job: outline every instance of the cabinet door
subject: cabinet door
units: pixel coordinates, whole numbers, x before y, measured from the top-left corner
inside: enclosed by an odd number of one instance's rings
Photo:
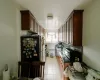
[[[38,32],[36,31],[37,27],[36,23],[37,23],[35,19],[35,32]]]
[[[59,41],[61,41],[61,29],[59,29]]]
[[[64,43],[65,41],[65,25],[64,23],[63,31]]]
[[[38,36],[39,34],[39,28],[40,26],[38,24]]]
[[[33,25],[34,25],[33,19],[30,15],[30,30],[33,31],[34,31],[34,29]]]
[[[40,36],[42,36],[42,27],[40,25]]]
[[[66,42],[68,45],[68,22],[66,22]]]
[[[62,41],[63,43],[64,41],[64,24],[62,27],[62,38],[63,36]]]
[[[39,34],[41,37],[41,26],[39,24]]]
[[[63,42],[65,42],[65,35],[64,34],[65,30],[64,29],[65,25],[63,25]]]
[[[68,20],[68,44],[70,44],[70,20]]]
[[[64,41],[66,44],[66,24],[64,24]]]
[[[30,30],[34,32],[35,32],[35,20],[31,14],[30,15]]]
[[[31,19],[30,18],[29,11],[20,11],[21,13],[21,30],[30,30],[30,21]]]
[[[61,32],[59,27],[59,41],[61,41],[60,37],[61,39]]]
[[[66,31],[66,22],[65,25],[65,30],[64,28],[65,32],[64,36],[65,34],[65,44],[66,42],[66,36],[67,38]]]
[[[35,32],[38,33],[38,24],[35,20]]]
[[[33,32],[37,32],[35,30],[35,19],[33,17]]]
[[[76,46],[82,46],[82,18],[83,20],[82,13],[84,11],[78,11],[74,13],[73,16],[73,45]]]
[[[63,41],[63,30],[61,26],[61,41]]]
[[[40,35],[40,24],[38,27],[38,35]]]
[[[59,40],[59,35],[60,37],[59,32],[59,28],[58,31],[58,42]]]
[[[61,36],[61,27],[59,30],[59,40],[60,42],[62,37]]]
[[[41,26],[41,36],[43,36],[43,28]]]
[[[45,29],[43,27],[43,36],[45,36]]]
[[[73,17],[72,17],[69,19],[70,23],[70,44],[73,44]]]
[[[64,42],[64,35],[63,37],[64,31],[63,30],[64,26],[62,26],[62,42]]]
[[[44,33],[44,28],[42,26],[42,37]]]

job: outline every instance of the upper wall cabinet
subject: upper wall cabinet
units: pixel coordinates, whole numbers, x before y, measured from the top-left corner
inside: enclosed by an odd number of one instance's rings
[[[35,27],[35,19],[34,19],[32,14],[31,14],[29,10],[23,10],[25,11],[20,11],[21,13],[21,29],[24,30],[30,30],[34,31]]]
[[[38,33],[38,26],[39,26],[37,22],[35,24],[35,32]]]
[[[65,24],[62,26],[62,30],[57,31],[60,32],[58,31],[63,31],[57,34],[60,36],[60,35],[59,34],[62,33],[63,37],[62,38],[63,42],[67,43],[68,44],[72,44],[74,46],[82,46],[82,33],[83,19],[83,10],[74,10],[70,15],[67,20]],[[60,29],[61,29],[61,28],[60,27]],[[60,37],[60,38],[61,38],[62,37]],[[61,39],[60,40],[61,42]]]
[[[20,11],[21,13],[21,29],[24,30],[30,30],[34,32],[35,33],[39,33],[37,34],[41,35],[41,28],[42,28],[38,23],[35,18],[29,10],[24,10]],[[43,27],[43,29],[44,29],[44,28]]]
[[[71,43],[75,46],[82,46],[82,34],[83,20],[83,10],[74,10],[70,19],[70,27],[71,31],[70,29],[71,33]]]

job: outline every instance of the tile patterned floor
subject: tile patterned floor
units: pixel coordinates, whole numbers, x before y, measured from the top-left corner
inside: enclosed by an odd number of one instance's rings
[[[44,76],[44,80],[62,80],[60,71],[58,63],[56,58],[51,58],[47,57],[45,67]]]

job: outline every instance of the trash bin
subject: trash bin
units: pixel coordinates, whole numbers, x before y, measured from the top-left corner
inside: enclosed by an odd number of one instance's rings
[[[54,57],[52,52],[51,54],[50,52],[50,57],[53,58]]]

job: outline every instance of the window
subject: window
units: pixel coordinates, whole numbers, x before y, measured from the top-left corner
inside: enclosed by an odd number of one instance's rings
[[[49,43],[54,43],[58,42],[58,33],[56,32],[47,32],[46,35],[46,42]]]

